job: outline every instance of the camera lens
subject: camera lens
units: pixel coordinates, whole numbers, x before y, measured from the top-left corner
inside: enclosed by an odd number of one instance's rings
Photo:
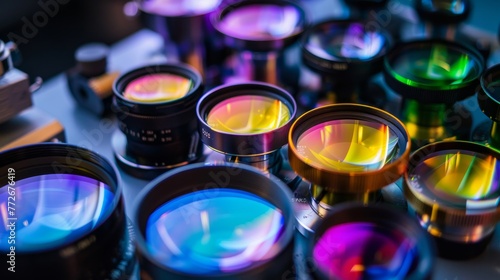
[[[115,81],[113,107],[119,122],[119,130],[113,136],[113,146],[115,150],[115,157],[120,167],[134,176],[141,178],[153,178],[166,170],[193,162],[201,157],[203,150],[203,146],[198,135],[195,113],[196,103],[203,91],[202,79],[199,73],[191,67],[181,64],[166,64],[146,66],[132,70],[122,75]]]
[[[431,238],[422,229],[419,224],[406,215],[392,208],[372,205],[364,206],[353,202],[335,207],[332,211],[316,228],[314,237],[309,240],[307,252],[312,276],[316,279],[430,279],[434,263],[434,245]]]
[[[481,253],[487,246],[493,234],[495,225],[500,218],[500,209],[497,204],[500,195],[499,180],[499,168],[497,164],[500,154],[489,147],[470,142],[460,141],[447,141],[427,145],[418,150],[411,156],[407,174],[405,176],[404,192],[408,202],[418,218],[421,224],[437,241],[439,254],[444,258],[460,259],[471,258]]]
[[[219,165],[202,164],[198,163],[172,170],[151,182],[141,194],[135,204],[135,221],[139,232],[138,239],[138,250],[141,262],[141,277],[148,279],[205,279],[209,277],[224,279],[275,279],[292,265],[294,224],[290,192],[284,184],[275,177],[248,166],[228,163]]]
[[[210,148],[225,155],[227,161],[243,162],[273,173],[281,166],[281,156],[278,150],[287,143],[286,136],[296,113],[296,105],[292,96],[282,89],[265,83],[252,82],[248,83],[220,86],[205,94],[197,104],[197,113],[202,141]]]
[[[415,3],[415,8],[418,14],[422,19],[427,20],[433,23],[438,24],[456,24],[466,20],[469,15],[471,10],[471,6],[470,1],[466,0],[457,1],[441,0],[416,0]]]
[[[0,209],[2,224],[6,225],[0,232],[0,250],[10,264],[15,269],[15,273],[7,272],[12,279],[33,279],[41,277],[47,279],[126,279],[132,276],[135,264],[134,247],[131,238],[133,233],[129,231],[117,176],[112,166],[102,157],[88,150],[64,144],[47,143],[21,147],[3,152],[0,156],[0,167],[9,172],[2,175],[2,182],[7,182],[0,190]],[[47,269],[47,267],[57,267],[57,269]]]
[[[403,197],[400,189],[396,186],[392,186],[403,174],[406,168],[410,150],[409,136],[403,124],[394,116],[384,111],[370,106],[355,104],[336,104],[317,108],[302,115],[293,123],[289,133],[289,146],[288,151],[290,165],[295,172],[310,184],[300,184],[296,191],[296,197],[300,198],[295,205],[299,224],[299,229],[302,233],[307,235],[316,221],[326,214],[332,206],[345,201],[359,201],[365,203],[382,200],[388,202],[390,197]],[[380,191],[386,188],[386,193]]]
[[[13,68],[12,59],[10,53],[10,52],[5,43],[1,40],[0,41],[0,78],[11,69]]]
[[[401,117],[409,131],[416,148],[435,141],[455,139],[468,139],[472,122],[470,115],[466,108],[456,102],[464,99],[474,94],[479,83],[479,78],[484,68],[484,62],[480,54],[474,50],[453,42],[437,39],[431,39],[408,42],[397,45],[385,58],[384,78],[389,87],[403,97]]]
[[[488,123],[488,128],[489,136],[488,142],[493,148],[500,149],[500,134],[496,132],[499,130],[498,123],[500,120],[500,63],[487,69],[481,77],[481,87],[478,91],[477,98],[479,106],[485,115],[492,120],[492,124]]]

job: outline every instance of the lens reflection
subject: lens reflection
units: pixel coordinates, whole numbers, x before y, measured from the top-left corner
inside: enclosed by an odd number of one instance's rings
[[[477,77],[480,66],[477,61],[473,59],[470,55],[448,47],[442,44],[434,44],[428,48],[422,48],[408,49],[401,53],[392,63],[394,74],[398,80],[409,85],[420,84],[428,86],[434,86],[446,88],[455,85],[459,85]]]
[[[82,237],[98,226],[101,222],[105,220],[111,211],[113,202],[115,196],[110,187],[103,183],[93,179],[77,175],[59,174],[50,174],[31,177],[17,181],[15,186],[16,198],[15,205],[9,205],[8,202],[15,202],[10,200],[7,185],[0,189],[0,212],[3,226],[0,230],[0,250],[6,251],[9,246],[8,239],[8,226],[13,213],[16,219],[16,237],[15,244],[16,250],[25,252],[45,250],[71,243]],[[15,207],[15,212],[11,212],[12,208],[8,207]]]
[[[360,23],[352,23],[347,26],[338,24],[326,25],[328,29],[324,28],[319,28],[319,30],[311,34],[308,39],[306,48],[313,54],[322,58],[332,60],[342,60],[346,58],[352,59],[365,60],[371,59],[381,53],[384,48],[387,44],[385,37],[381,34],[377,32],[369,31],[364,29],[364,25]]]
[[[191,15],[204,14],[213,10],[218,6],[221,0],[205,0],[201,1],[197,0],[142,0],[140,6],[142,10],[149,13],[154,14],[165,16],[187,16]]]
[[[232,9],[229,13],[222,18],[219,24],[219,29],[225,34],[236,38],[259,41],[264,40],[271,40],[290,36],[301,30],[300,24],[301,16],[297,8],[293,6],[284,6],[267,4],[253,5],[246,5]]]
[[[354,222],[337,225],[330,228],[322,235],[313,248],[313,256],[315,263],[319,269],[326,273],[330,279],[402,279],[409,275],[417,258],[416,245],[416,241],[406,237],[400,232],[393,230],[389,230],[375,224],[366,222]]]
[[[192,86],[192,81],[189,79],[181,76],[165,73],[159,73],[155,74],[149,74],[131,81],[126,87],[122,95],[128,100],[142,102],[165,102],[175,100],[184,97],[190,90]]]
[[[465,1],[463,0],[420,0],[422,1],[422,5],[427,9],[431,11],[439,11],[443,10],[456,14],[460,14],[464,13],[465,7]]]
[[[398,139],[395,133],[385,124],[367,121],[348,119],[330,121],[316,125],[304,132],[298,139],[296,144],[299,154],[310,164],[322,169],[327,169],[337,171],[362,171],[377,170],[381,168],[392,159],[397,150]]]
[[[500,173],[500,167],[497,163],[497,159],[490,155],[458,150],[448,150],[431,155],[415,167],[409,178],[413,178],[413,182],[421,187],[424,194],[431,195],[433,194],[439,197],[445,198],[449,195],[455,197],[466,199],[485,199],[491,196],[498,196]]]
[[[232,189],[213,189],[205,191],[198,191],[184,195],[162,205],[152,213],[148,220],[146,228],[146,240],[149,249],[154,258],[166,266],[190,274],[201,274],[236,271],[251,266],[254,262],[264,261],[274,256],[277,252],[274,245],[280,236],[284,228],[284,218],[280,210],[265,200],[248,192]]]
[[[268,97],[255,95],[244,95],[226,99],[212,108],[206,118],[207,123],[212,129],[223,132],[242,134],[256,134],[271,131],[280,127],[287,123],[291,117],[291,113],[287,106],[279,100]]]

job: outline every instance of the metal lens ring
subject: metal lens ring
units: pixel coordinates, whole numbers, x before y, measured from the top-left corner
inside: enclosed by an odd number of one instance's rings
[[[134,221],[138,230],[138,252],[140,256],[142,277],[148,279],[204,279],[208,277],[222,279],[276,279],[292,267],[294,225],[293,210],[291,204],[292,195],[287,186],[274,176],[266,174],[250,166],[238,164],[208,164],[196,163],[170,171],[154,180],[140,194],[134,206]]]
[[[460,141],[445,141],[424,146],[412,154],[404,182],[404,192],[410,206],[420,219],[423,226],[433,235],[445,241],[465,245],[469,244],[473,245],[491,237],[495,225],[500,219],[500,184],[500,166],[498,162],[500,156],[499,152],[486,146],[470,142]],[[484,250],[487,244],[480,244],[480,246],[472,249],[455,252],[463,247],[442,246],[439,251],[442,256],[454,258],[469,257]]]
[[[410,138],[403,124],[394,116],[382,110],[368,106],[356,104],[336,104],[318,108],[305,113],[296,120],[290,129],[288,142],[289,146],[289,158],[290,164],[297,174],[313,184],[320,186],[331,192],[354,193],[362,193],[376,191],[398,180],[403,174],[406,168],[410,150]]]
[[[114,136],[113,145],[118,162],[126,171],[139,177],[151,178],[163,173],[167,169],[192,162],[201,157],[203,149],[197,130],[197,124],[195,112],[196,103],[203,92],[203,88],[201,75],[192,67],[182,64],[162,64],[142,67],[126,72],[116,80],[113,87],[114,93],[112,108],[117,117],[120,131],[123,135]],[[152,174],[144,174],[143,170],[150,170]]]
[[[369,22],[350,20],[329,20],[317,24],[307,31],[302,40],[302,55],[304,63],[308,67],[325,75],[339,74],[348,76],[365,77],[382,70],[382,59],[392,46],[392,38],[386,31],[379,29],[372,29]]]
[[[258,0],[254,1],[238,1],[221,6],[213,15],[211,19],[213,27],[224,36],[227,45],[234,48],[259,52],[267,52],[275,50],[279,50],[295,42],[307,27],[308,21],[306,13],[300,5],[292,1],[280,0]]]
[[[366,206],[355,203],[347,203],[334,208],[329,215],[316,226],[314,236],[309,239],[306,255],[309,261],[309,269],[315,279],[429,279],[432,274],[435,258],[435,248],[432,240],[415,220],[401,212],[387,206],[373,205]]]
[[[135,264],[133,240],[127,224],[122,197],[122,192],[115,170],[107,160],[89,150],[65,144],[48,143],[25,146],[9,150],[0,154],[0,167],[10,172],[2,174],[1,181],[9,183],[0,187],[0,198],[7,203],[0,204],[2,224],[11,226],[1,228],[0,235],[2,257],[7,255],[15,246],[16,271],[11,279],[103,279],[123,279],[131,277]],[[15,244],[7,241],[11,230],[15,230]],[[56,267],[59,269],[47,269],[47,267]]]
[[[500,63],[487,69],[483,74],[480,79],[481,87],[478,91],[477,99],[480,107],[484,114],[494,121],[496,122],[500,121]]]
[[[244,156],[253,156],[266,154],[279,149],[286,144],[288,131],[295,117],[297,107],[293,97],[283,89],[266,83],[251,82],[247,83],[221,86],[206,93],[199,101],[196,109],[202,141],[211,148],[225,154]]]
[[[397,44],[385,58],[384,65],[384,78],[389,87],[399,94],[406,98],[413,99],[423,103],[437,103],[452,104],[474,94],[479,83],[479,79],[485,67],[484,59],[477,51],[455,42],[438,39],[426,39]]]

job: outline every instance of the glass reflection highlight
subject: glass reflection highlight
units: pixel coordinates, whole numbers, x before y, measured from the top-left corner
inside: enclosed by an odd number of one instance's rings
[[[387,44],[385,37],[381,33],[370,31],[364,29],[364,25],[360,23],[353,23],[346,26],[333,24],[321,29],[310,35],[307,44],[307,49],[313,54],[322,58],[336,61],[346,59],[368,60],[380,54]]]
[[[273,40],[290,36],[300,31],[301,17],[300,13],[295,6],[284,6],[268,4],[255,4],[251,5],[246,5],[232,9],[229,13],[222,18],[219,24],[220,31],[227,35],[237,38],[249,40],[261,41],[266,40]]]
[[[279,100],[268,97],[255,95],[244,95],[226,99],[212,108],[206,118],[207,124],[213,129],[222,132],[241,134],[257,134],[271,131],[281,127],[287,123],[291,117],[291,113],[289,109],[284,103]]]
[[[215,9],[219,4],[222,0],[205,0],[201,1],[197,0],[141,0],[140,7],[143,11],[153,14],[164,16],[192,16],[200,14],[204,14],[209,12]]]
[[[430,156],[419,164],[415,168],[411,175],[417,182],[422,187],[436,193],[437,195],[444,194],[466,199],[482,199],[487,198],[492,195],[498,195],[499,185],[500,168],[495,157],[488,155],[456,150],[448,150]]]
[[[205,274],[237,271],[250,266],[255,262],[264,261],[274,256],[278,249],[274,246],[284,229],[284,218],[280,210],[265,200],[253,194],[243,191],[232,189],[213,189],[190,193],[179,197],[162,205],[152,213],[148,220],[145,235],[149,250],[156,260],[168,267],[191,274]]]
[[[192,86],[192,81],[189,79],[181,76],[165,73],[159,73],[155,74],[150,74],[131,81],[126,87],[122,95],[128,100],[142,102],[166,102],[175,100],[183,97],[188,94]]]
[[[464,13],[465,9],[465,2],[462,0],[422,0],[422,5],[427,9],[431,11],[439,11],[444,10],[450,12],[454,14],[460,14]]]
[[[339,171],[362,171],[377,170],[381,168],[392,159],[397,150],[398,139],[394,132],[385,124],[359,120],[347,119],[330,121],[316,125],[302,133],[298,139],[296,145],[299,153],[306,162],[318,168]]]
[[[393,230],[389,230],[375,224],[366,222],[353,222],[333,226],[325,231],[313,248],[313,258],[318,268],[325,273],[331,279],[404,279],[411,271],[417,259],[416,241],[406,237],[400,232]]]
[[[17,181],[15,186],[16,193],[15,197],[16,237],[15,249],[24,252],[31,252],[50,249],[71,243],[84,236],[103,222],[110,214],[115,196],[110,187],[103,183],[93,179],[77,175],[59,174],[51,174],[31,177]],[[8,226],[10,221],[9,208],[8,201],[15,202],[8,199],[8,187],[4,186],[0,191],[0,212],[2,223],[0,230],[0,250],[5,251],[10,247],[8,242],[9,230]]]

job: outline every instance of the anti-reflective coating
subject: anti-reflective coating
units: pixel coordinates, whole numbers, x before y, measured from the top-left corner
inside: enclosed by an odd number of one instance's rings
[[[147,222],[145,235],[148,248],[153,257],[159,262],[166,266],[178,271],[191,274],[229,273],[244,269],[257,262],[261,262],[274,257],[278,251],[275,243],[284,230],[284,218],[281,211],[267,201],[251,193],[234,189],[213,189],[202,191],[198,191],[181,196],[158,207],[150,216]]]
[[[410,239],[401,232],[394,229],[389,229],[370,222],[350,222],[336,225],[326,230],[319,239],[313,248],[313,257],[316,267],[321,270],[331,279],[403,279],[410,273],[418,259],[418,255],[416,245],[417,240]]]
[[[427,43],[405,48],[389,62],[391,75],[400,82],[411,86],[420,87],[442,89],[458,88],[463,84],[471,81],[475,79],[481,74],[482,70],[481,62],[471,55],[466,52],[455,47],[448,46],[442,43]]]
[[[9,251],[10,244],[8,240],[10,230],[8,227],[12,212],[16,219],[16,229],[15,248],[21,252],[33,252],[56,248],[70,243],[84,236],[103,222],[109,215],[113,208],[114,193],[109,186],[94,179],[78,175],[58,174],[48,174],[17,180],[15,186],[15,202],[10,199],[8,186],[0,187],[0,213],[2,224],[0,231],[0,251]]]
[[[123,92],[124,99],[125,98],[132,101],[145,102],[166,102],[182,98],[191,90],[193,84],[192,80],[185,77],[177,75],[165,73],[156,73],[154,74],[149,74],[135,79],[128,83]]]
[[[337,171],[368,171],[381,169],[386,163],[390,162],[399,149],[398,144],[398,136],[387,125],[373,121],[369,121],[349,119],[344,119],[340,120],[333,120],[318,124],[308,129],[299,136],[295,146],[296,146],[301,157],[310,164],[318,168]]]
[[[497,203],[497,199],[500,194],[499,182],[500,178],[500,166],[498,163],[497,158],[491,155],[464,150],[453,150],[444,150],[430,154],[415,166],[408,175],[410,182],[410,187],[418,190],[418,192],[441,205],[461,207],[478,207],[482,208],[491,206]],[[472,201],[476,201],[473,206]]]
[[[209,12],[214,10],[219,4],[222,0],[205,0],[201,1],[197,0],[140,0],[140,8],[144,11],[148,13],[157,15],[174,17],[175,16],[192,16],[201,14],[205,14]]]
[[[305,47],[313,54],[324,59],[336,61],[343,61],[347,59],[364,60],[368,60],[374,58],[387,48],[389,44],[385,36],[379,32],[365,29],[365,24],[359,23],[348,23],[342,24],[331,23],[322,25],[309,35],[307,39]]]
[[[248,40],[260,41],[278,39],[293,35],[298,32],[302,31],[302,20],[301,13],[296,6],[290,6],[267,4],[250,4],[248,5],[243,5],[239,7],[233,8],[221,19],[218,25],[219,30],[226,35],[241,39]]]
[[[258,95],[243,95],[229,98],[219,103],[212,108],[206,117],[206,121],[209,126],[216,131],[240,134],[255,134],[268,132],[283,126],[291,119],[291,113],[289,109],[282,101],[269,97]]]

